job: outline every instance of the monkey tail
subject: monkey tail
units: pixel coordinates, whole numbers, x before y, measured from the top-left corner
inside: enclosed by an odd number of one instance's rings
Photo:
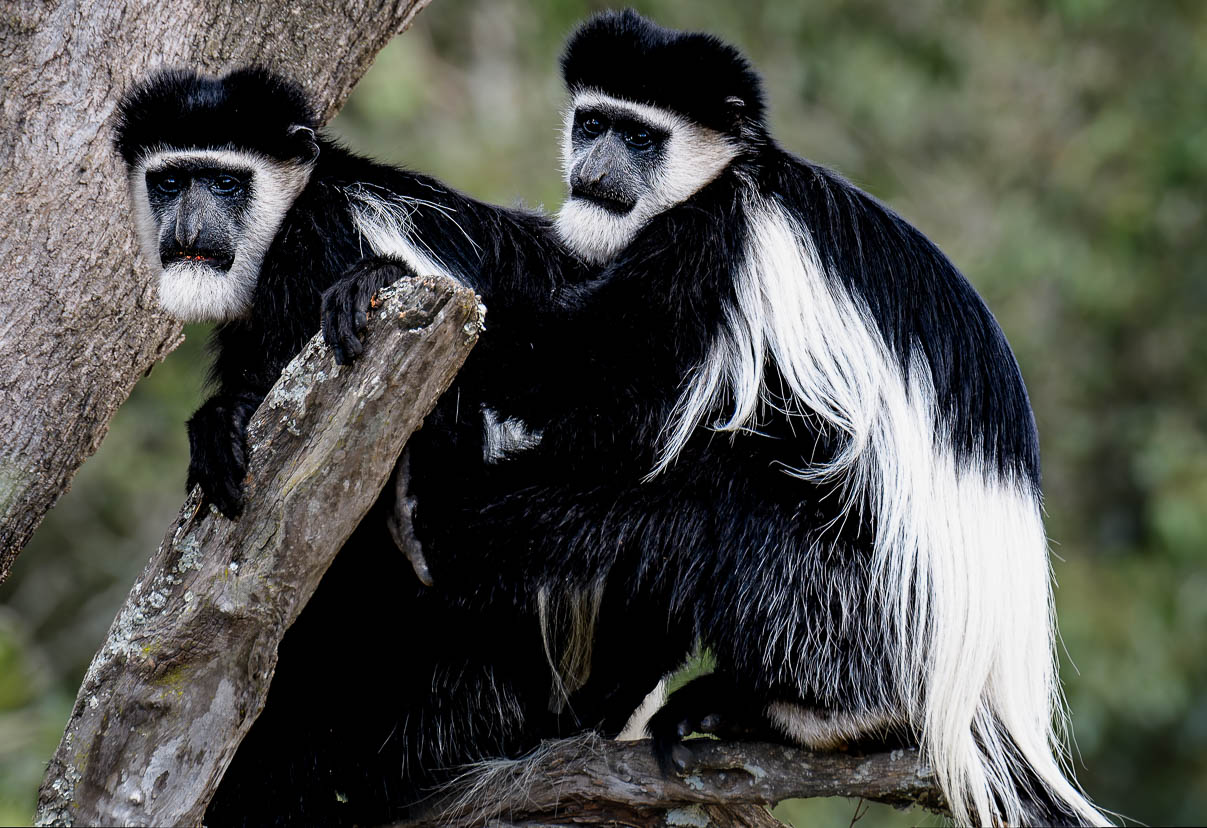
[[[921,725],[922,743],[958,824],[1001,825],[1111,825],[1109,818],[1089,801],[1073,780],[1064,746],[1067,722],[1055,659],[1055,626],[1048,552],[1038,494],[1029,485],[980,472],[950,469],[956,508],[948,515],[946,544],[918,544],[920,568],[915,570],[910,598],[927,602],[929,611],[920,615],[914,603],[911,622],[920,626],[908,631],[915,646],[904,648],[920,671],[901,675],[922,676],[921,685],[907,689],[907,703],[913,707],[912,718]]]

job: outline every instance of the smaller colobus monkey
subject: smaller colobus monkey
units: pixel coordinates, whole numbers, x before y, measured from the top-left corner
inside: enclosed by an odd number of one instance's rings
[[[181,320],[215,320],[213,379],[218,389],[191,418],[189,481],[228,517],[239,515],[246,463],[245,426],[284,367],[319,329],[324,292],[335,309],[366,307],[374,290],[404,274],[444,273],[471,285],[490,305],[490,325],[454,386],[411,441],[413,489],[457,486],[457,478],[508,448],[488,439],[475,381],[509,358],[502,330],[526,331],[529,311],[582,268],[560,243],[545,216],[476,202],[430,177],[360,158],[322,135],[312,108],[297,85],[260,69],[242,69],[219,77],[167,70],[135,86],[121,102],[115,144],[127,166],[135,218],[145,257],[160,270],[160,305]],[[377,824],[402,818],[445,766],[521,752],[560,727],[547,709],[551,681],[536,622],[507,602],[473,611],[418,583],[386,533],[384,515],[375,513],[350,539],[284,641],[266,707],[240,747],[207,813],[207,824]],[[360,352],[358,312],[328,314],[337,359],[344,363]]]
[[[134,88],[121,103],[115,143],[127,166],[136,222],[145,257],[158,266],[160,307],[183,321],[218,321],[212,374],[219,390],[190,419],[189,487],[199,483],[208,499],[229,517],[238,516],[245,463],[245,424],[289,360],[319,328],[322,294],[342,280],[341,298],[366,304],[375,289],[405,273],[444,273],[458,278],[491,302],[492,325],[574,273],[578,262],[565,252],[542,215],[479,203],[426,176],[360,158],[318,134],[317,119],[299,87],[261,69],[241,69],[216,79],[185,71],[164,71]],[[338,360],[344,363],[360,349],[353,316],[336,344]]]

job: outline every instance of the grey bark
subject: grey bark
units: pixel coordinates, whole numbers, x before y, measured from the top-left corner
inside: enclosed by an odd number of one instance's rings
[[[246,3],[238,0],[187,0],[170,4],[119,0],[16,0],[0,13],[0,282],[0,463],[0,583],[6,578],[12,562],[48,510],[69,486],[77,467],[98,448],[113,413],[141,377],[180,342],[180,325],[156,310],[152,269],[138,261],[127,201],[124,171],[110,145],[114,110],[120,93],[157,66],[186,66],[216,72],[252,62],[282,71],[298,80],[330,119],[388,39],[405,28],[429,0],[302,0]]]
[[[668,777],[661,774],[647,742],[613,742],[587,736],[547,743],[529,758],[492,762],[473,768],[447,788],[429,816],[405,824],[406,828],[469,828],[475,826],[626,825],[654,828],[665,826],[779,826],[766,809],[786,799],[837,796],[868,799],[900,807],[919,807],[949,816],[931,771],[912,747],[879,752],[815,752],[774,744],[734,743],[703,739],[692,741],[694,760],[687,773]]]
[[[353,366],[339,369],[319,336],[288,366],[249,425],[250,458],[245,514],[233,523],[212,510],[201,510],[195,490],[127,599],[87,672],[65,733],[41,787],[36,821],[40,824],[198,825],[228,763],[264,704],[282,636],[308,600],[334,556],[383,489],[407,439],[455,375],[481,329],[483,310],[472,292],[444,277],[408,280],[381,293],[383,303],[370,320],[368,348]]]

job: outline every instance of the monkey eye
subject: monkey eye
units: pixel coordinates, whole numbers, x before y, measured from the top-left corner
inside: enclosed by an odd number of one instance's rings
[[[220,174],[214,178],[210,185],[211,190],[216,194],[226,196],[234,195],[240,193],[244,187],[244,182],[233,176],[224,174]]]
[[[650,131],[643,129],[625,131],[624,138],[625,142],[632,148],[637,149],[645,149],[651,146],[653,140]]]
[[[605,125],[601,119],[595,116],[591,116],[584,119],[580,122],[580,127],[586,135],[593,138],[602,134],[605,130]]]
[[[160,174],[156,175],[148,175],[148,182],[152,190],[158,193],[169,196],[178,194],[181,190],[183,185],[182,181],[178,176],[170,174]]]

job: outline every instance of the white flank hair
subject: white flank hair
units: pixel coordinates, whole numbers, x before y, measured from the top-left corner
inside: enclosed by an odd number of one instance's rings
[[[136,226],[145,257],[160,268],[158,301],[162,309],[184,322],[227,321],[244,316],[250,308],[262,263],[286,213],[309,180],[312,164],[285,163],[248,151],[220,150],[181,150],[162,149],[149,151],[133,167],[129,178]],[[250,174],[251,206],[247,221],[247,235],[236,243],[235,255],[230,270],[224,271],[196,262],[182,261],[163,266],[160,254],[160,227],[151,211],[146,186],[146,174],[182,162],[223,168]]]
[[[575,111],[581,107],[604,106],[611,110],[622,110],[635,119],[667,133],[668,137],[656,176],[649,190],[626,215],[618,215],[590,201],[569,196],[556,216],[555,229],[564,243],[590,264],[602,264],[624,248],[650,219],[669,208],[684,201],[719,175],[737,154],[737,148],[721,133],[704,127],[668,110],[612,97],[596,90],[588,90],[575,95],[565,115],[562,151],[563,175],[569,188],[573,156],[572,133]]]
[[[379,190],[368,184],[358,183],[344,190],[350,202],[356,227],[362,242],[369,249],[361,251],[362,255],[373,254],[397,258],[404,262],[418,275],[442,275],[465,281],[441,260],[438,254],[415,231],[413,217],[420,209],[430,209],[447,217],[461,232],[469,246],[479,250],[479,245],[457,223],[452,209],[434,202]]]
[[[488,464],[496,464],[509,457],[536,448],[539,444],[543,433],[539,430],[531,430],[518,418],[511,417],[500,420],[498,413],[487,407],[482,410],[484,422],[484,435],[483,460]]]
[[[649,737],[648,725],[654,715],[664,705],[667,695],[668,679],[664,678],[646,696],[638,707],[631,715],[620,732],[616,737],[616,741],[635,741]]]
[[[777,203],[751,196],[744,205],[750,220],[748,249],[737,279],[737,300],[706,358],[690,381],[668,425],[655,475],[670,466],[693,432],[729,400],[734,410],[716,429],[734,431],[754,426],[760,403],[782,408],[789,416],[818,417],[845,437],[845,446],[831,461],[788,471],[808,480],[836,482],[851,507],[871,509],[875,526],[873,582],[887,611],[881,619],[886,641],[899,642],[896,689],[903,711],[921,731],[923,748],[959,823],[1018,824],[1029,821],[1016,786],[1027,769],[1065,806],[1092,824],[1110,824],[1066,778],[1055,756],[1062,754],[1053,719],[1064,720],[1054,657],[1054,624],[1047,545],[1038,495],[1027,480],[958,458],[937,424],[937,403],[929,364],[915,351],[907,380],[865,305],[826,274],[810,233]],[[827,736],[788,710],[770,711],[786,730],[814,739]],[[765,385],[764,365],[770,356],[784,379],[786,401]],[[845,735],[854,722],[833,722]]]

